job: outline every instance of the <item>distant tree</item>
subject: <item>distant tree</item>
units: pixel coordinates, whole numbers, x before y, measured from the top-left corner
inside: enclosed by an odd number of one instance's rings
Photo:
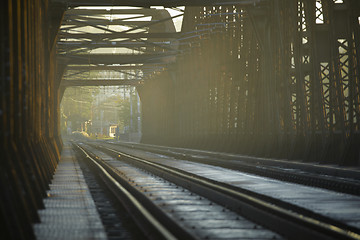
[[[81,130],[83,123],[91,118],[91,109],[92,103],[94,99],[94,95],[98,93],[99,89],[92,87],[74,87],[68,88],[65,92],[62,100],[60,109],[61,113],[61,130],[66,132],[68,127],[71,121],[71,127],[72,131]]]
[[[72,131],[84,129],[84,121],[91,120],[93,124],[99,124],[100,118],[104,123],[117,124],[121,133],[126,128],[132,131],[137,131],[137,117],[138,119],[137,110],[136,99],[134,92],[132,98],[133,113],[131,120],[130,100],[128,93],[119,95],[112,95],[105,91],[103,92],[100,87],[75,87],[71,88],[68,88],[64,94],[61,105],[61,128],[63,132],[66,132],[70,122]],[[134,123],[131,126],[131,121]],[[89,133],[92,131],[88,129]]]
[[[118,118],[117,120],[117,124],[118,124],[120,130],[123,130],[125,126],[126,127],[133,131],[136,131],[137,124],[136,123],[137,119],[136,110],[135,112],[136,106],[136,101],[135,97],[132,98],[133,112],[132,118],[133,124],[133,129],[130,129],[131,116],[130,105],[130,98],[128,97],[125,98],[121,96],[113,96],[108,98],[101,104],[104,106],[113,106],[113,109],[116,109]]]
[[[119,108],[119,125],[120,129],[124,129],[125,126],[129,126],[130,124],[130,102],[128,98],[124,99],[123,98],[119,98],[117,101],[117,105]]]

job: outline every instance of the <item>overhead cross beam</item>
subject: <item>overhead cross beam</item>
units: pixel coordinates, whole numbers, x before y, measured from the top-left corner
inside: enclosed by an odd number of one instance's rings
[[[64,70],[68,72],[63,77],[77,75],[81,78],[70,80],[64,77],[62,87],[74,86],[81,84],[79,81],[88,81],[85,85],[91,84],[110,85],[133,83],[128,81],[118,80],[114,81],[110,80],[98,81],[100,80],[81,80],[83,73],[93,71],[116,71],[127,75],[131,75],[131,70],[138,70],[142,78],[160,69],[163,69],[165,65],[175,60],[178,53],[178,38],[182,37],[182,33],[176,31],[172,19],[183,15],[183,13],[174,16],[170,16],[169,12],[163,9],[144,9],[113,9],[109,11],[105,9],[70,9],[65,13],[63,25],[58,35],[58,59],[64,66]],[[116,24],[120,26],[132,26],[129,28],[123,28],[107,27],[112,24]],[[130,64],[133,66],[119,66],[125,64]],[[133,54],[129,54],[129,49],[133,50]],[[96,28],[98,33],[93,32],[93,28]],[[113,19],[108,19],[111,14]]]
[[[106,65],[113,64],[135,64],[152,63],[164,63],[169,60],[169,57],[173,57],[177,53],[173,53],[165,53],[143,54],[134,55],[130,54],[90,54],[74,55],[70,54],[60,55],[57,57],[62,60],[68,64],[108,64]]]
[[[130,6],[143,7],[147,8],[151,6],[162,6],[166,7],[187,6],[209,6],[230,5],[235,5],[252,6],[259,3],[266,1],[267,0],[229,0],[231,1],[223,0],[225,1],[217,0],[170,0],[166,1],[162,0],[123,0],[115,3],[120,6]],[[96,0],[53,0],[53,2],[63,3],[70,7],[85,6],[114,6],[114,0],[104,0],[100,1]]]
[[[148,38],[163,38],[161,39],[179,38],[182,34],[178,32],[174,32],[150,33],[145,32],[135,33],[123,33],[119,32],[117,33],[106,33],[102,34],[96,33],[61,33],[58,35],[62,38],[77,39],[93,39],[98,40],[113,39],[124,38],[129,39]]]
[[[83,79],[79,80],[77,79],[75,80],[63,80],[61,84],[64,87],[84,86],[113,86],[126,85],[130,85],[135,86],[141,84],[141,80],[131,79],[110,79],[112,80],[106,79]]]
[[[115,71],[128,70],[140,70],[151,69],[155,66],[157,66],[156,64],[153,64],[149,65],[144,65],[128,66],[124,66],[104,65],[86,65],[68,66],[66,69],[66,70],[71,71],[89,71],[93,70],[102,71],[107,71],[111,70]]]
[[[153,22],[155,23],[159,21],[156,21],[130,21],[126,21],[122,19],[114,19],[110,21],[111,20],[103,19],[88,19],[88,21],[82,20],[84,21],[74,21],[74,19],[67,19],[65,23],[63,24],[68,27],[62,27],[61,30],[65,30],[89,25],[88,23],[99,25],[107,26],[108,25],[112,25],[131,26],[136,26],[145,24],[149,22]]]
[[[104,42],[84,41],[65,41],[67,42],[63,42],[59,43],[59,47],[68,48],[66,49],[83,48],[94,48],[92,47],[99,48],[119,48],[123,47],[128,48],[139,48],[149,46],[149,44],[155,44],[158,46],[169,46],[171,42],[154,42],[146,41],[148,42],[142,41],[112,41]]]
[[[142,8],[138,9],[133,9],[129,8],[131,9],[69,9],[66,13],[67,16],[74,16],[85,15],[87,16],[92,15],[90,16],[99,15],[106,15],[104,14],[111,15],[109,14],[116,15],[135,15],[137,14],[151,16],[152,13],[153,15],[154,10],[152,9],[146,9]]]

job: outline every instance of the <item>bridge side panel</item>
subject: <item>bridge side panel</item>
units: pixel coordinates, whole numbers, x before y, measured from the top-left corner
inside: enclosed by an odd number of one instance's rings
[[[175,64],[171,65],[166,72],[156,75],[141,87],[144,118],[144,141],[160,144],[228,151],[260,156],[352,165],[359,164],[359,48],[359,2],[348,0],[341,1],[323,0],[311,1],[305,0],[293,1],[268,1],[254,7],[228,6],[186,8],[182,32],[189,35],[180,43],[182,51]]]
[[[32,239],[34,236],[31,224],[39,220],[36,210],[43,207],[42,199],[45,195],[60,154],[61,142],[58,131],[59,98],[55,80],[56,65],[54,59],[54,53],[53,40],[55,36],[52,30],[57,20],[50,16],[48,2],[38,0],[32,1],[26,0],[14,1],[8,0],[1,9],[0,37],[1,45],[0,114],[0,144],[1,148],[0,175],[0,214],[2,230],[0,235],[7,239]]]

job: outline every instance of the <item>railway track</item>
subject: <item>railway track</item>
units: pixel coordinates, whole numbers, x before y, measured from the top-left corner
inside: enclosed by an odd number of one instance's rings
[[[281,236],[245,219],[239,215],[207,199],[152,174],[143,171],[126,163],[117,160],[102,152],[83,146],[78,146],[84,154],[90,161],[92,165],[96,165],[105,176],[111,175],[113,179],[106,180],[108,185],[119,199],[125,204],[129,211],[133,213],[135,220],[148,238],[155,239],[225,239],[238,238],[238,236],[242,236],[247,239],[282,239]],[[120,189],[119,185],[123,186],[126,189]],[[146,214],[142,214],[145,210]]]
[[[150,213],[154,215],[152,220],[144,220],[146,214],[140,217],[144,221],[138,225],[148,225],[152,222],[158,222],[167,233],[153,227],[149,230],[145,230],[147,235],[169,239],[174,238],[199,239],[226,238],[244,236],[251,239],[279,239],[283,238],[292,239],[360,239],[358,221],[350,213],[347,218],[336,216],[335,212],[324,214],[320,211],[316,211],[316,207],[308,207],[299,197],[285,198],[267,194],[261,188],[273,190],[283,183],[275,180],[271,181],[272,186],[263,184],[263,179],[236,171],[203,164],[177,160],[167,157],[145,154],[148,158],[136,156],[119,150],[119,147],[99,143],[95,145],[77,145],[80,150],[91,160],[92,164],[97,165],[104,175],[113,177],[108,182],[118,181],[118,185],[112,182],[113,189],[127,186],[129,192],[133,192],[135,200],[140,199],[145,202],[143,206]],[[333,203],[342,198],[346,197],[347,204],[355,204],[352,208],[357,209],[359,201],[357,196],[342,194]],[[302,186],[300,193],[305,195],[309,201],[311,194],[318,194],[319,189]],[[247,186],[254,179],[258,187],[257,191],[250,190]],[[329,197],[333,192],[320,189],[325,197]],[[140,212],[138,210],[130,209],[135,212]],[[317,202],[319,198],[311,200]],[[235,185],[234,178],[238,179]],[[293,189],[293,185],[287,187]],[[112,190],[118,194],[118,190]],[[296,193],[297,189],[291,193]]]
[[[271,178],[294,183],[327,189],[334,191],[360,196],[360,170],[356,168],[342,168],[335,166],[296,162],[255,157],[234,154],[213,152],[207,151],[151,145],[145,144],[110,142],[112,144],[140,150],[147,151],[189,161],[203,163],[218,166]]]

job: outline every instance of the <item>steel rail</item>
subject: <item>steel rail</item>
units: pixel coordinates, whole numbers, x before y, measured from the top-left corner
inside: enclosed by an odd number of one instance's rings
[[[357,182],[360,180],[360,172],[353,169],[343,169],[332,166],[323,166],[297,162],[290,162],[283,160],[246,156],[238,156],[234,154],[210,152],[201,150],[185,149],[176,148],[143,144],[135,144],[117,143],[120,145],[148,151],[194,162],[204,163],[236,170],[280,180],[327,189],[334,191],[360,196],[360,183]],[[299,170],[299,172],[291,172],[291,174],[280,168],[292,169]],[[261,163],[261,169],[258,163]]]
[[[349,177],[349,173],[354,178],[360,179],[360,169],[335,167],[337,166],[317,165],[315,166],[310,163],[300,162],[290,162],[285,159],[277,159],[260,157],[243,155],[235,154],[236,153],[217,152],[204,150],[194,149],[164,146],[148,144],[143,144],[131,143],[132,146],[138,145],[142,145],[148,147],[161,149],[168,150],[170,149],[176,151],[181,151],[186,152],[192,154],[205,154],[209,156],[214,157],[226,159],[232,158],[238,160],[259,161],[263,164],[274,163],[277,165],[285,165],[291,167],[297,167],[300,169],[304,170],[308,169],[312,167],[316,168],[316,171],[328,174],[334,173],[334,174],[344,178]]]
[[[200,194],[220,204],[224,204],[225,199],[227,206],[247,217],[251,219],[257,216],[256,221],[265,226],[271,229],[296,239],[304,239],[308,238],[313,239],[360,239],[360,234],[346,228],[339,223],[330,223],[296,212],[266,201],[258,197],[249,195],[239,191],[240,189],[230,187],[224,184],[178,170],[134,156],[106,147],[100,147],[115,154],[119,157],[125,160],[124,157],[133,160],[128,163],[136,165],[141,168],[145,166],[149,166],[152,172],[166,179]],[[209,188],[214,191],[211,194]]]
[[[154,229],[165,239],[173,240],[178,239],[178,238],[171,233],[164,225],[157,220],[157,218],[152,215],[143,205],[139,200],[135,197],[125,188],[113,177],[111,173],[107,170],[88,154],[83,148],[78,145],[76,145],[85,155],[91,162],[97,166],[97,167],[106,177],[112,184],[114,186],[122,193],[122,195],[126,197],[138,211],[147,221],[152,227]]]

